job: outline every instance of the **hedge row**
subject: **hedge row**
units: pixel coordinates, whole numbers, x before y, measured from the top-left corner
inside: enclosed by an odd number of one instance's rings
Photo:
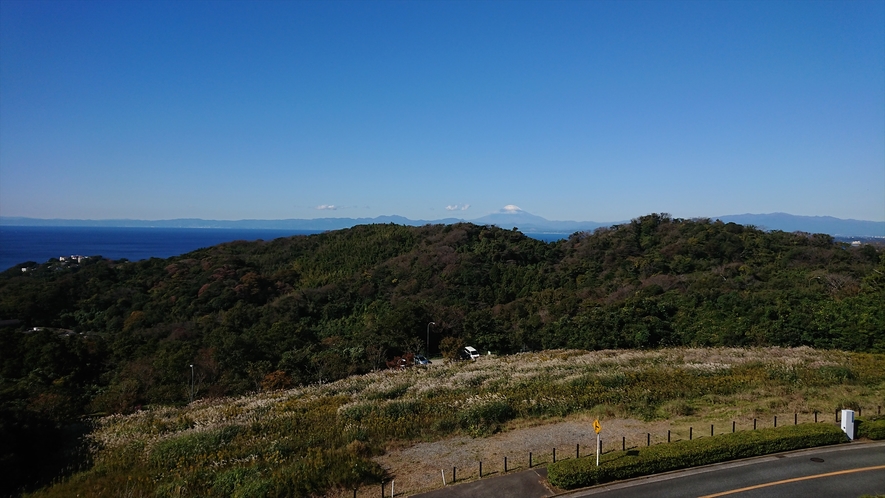
[[[548,465],[548,480],[556,486],[565,489],[570,489],[640,476],[779,452],[840,443],[848,440],[839,427],[828,424],[809,424],[804,424],[726,434],[653,446],[625,451],[614,452],[603,455],[598,467],[594,457],[566,460]]]
[[[885,439],[885,418],[880,418],[874,417],[870,419],[857,419],[856,436],[858,438],[867,438],[875,440]]]

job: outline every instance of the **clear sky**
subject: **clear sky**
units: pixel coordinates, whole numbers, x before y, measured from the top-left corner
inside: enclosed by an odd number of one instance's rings
[[[82,219],[137,218],[267,219],[401,215],[414,219],[477,218],[511,205],[552,220],[619,221],[658,211],[686,217],[778,212],[885,221],[885,1],[784,2],[568,1],[261,2],[0,0],[0,215]]]

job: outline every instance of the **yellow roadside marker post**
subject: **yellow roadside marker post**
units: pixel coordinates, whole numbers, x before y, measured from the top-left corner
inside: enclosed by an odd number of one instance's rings
[[[599,455],[600,451],[599,444],[599,440],[600,436],[599,435],[601,431],[601,426],[598,419],[595,419],[593,425],[595,431],[597,436],[596,449],[596,465],[599,466]]]

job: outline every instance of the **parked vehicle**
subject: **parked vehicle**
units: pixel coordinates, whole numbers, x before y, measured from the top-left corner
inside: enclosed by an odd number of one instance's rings
[[[461,359],[468,360],[476,360],[480,355],[476,349],[471,346],[466,346],[461,350],[460,355]]]
[[[432,361],[431,361],[424,356],[422,355],[416,355],[414,361],[415,365],[424,366],[432,364]]]

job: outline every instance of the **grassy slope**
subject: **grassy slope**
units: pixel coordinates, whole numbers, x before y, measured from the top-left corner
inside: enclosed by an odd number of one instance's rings
[[[699,349],[676,348],[651,351],[555,351],[499,357],[485,357],[476,362],[434,366],[428,369],[378,372],[327,384],[227,399],[205,400],[184,408],[156,407],[126,416],[118,415],[101,419],[91,437],[94,444],[95,467],[34,496],[295,496],[349,487],[362,481],[375,482],[385,472],[394,477],[397,469],[380,469],[371,458],[389,445],[443,439],[455,434],[482,436],[526,421],[591,412],[605,417],[633,417],[646,419],[727,420],[739,417],[818,412],[831,414],[835,408],[885,405],[885,356],[814,350],[809,348]]]

